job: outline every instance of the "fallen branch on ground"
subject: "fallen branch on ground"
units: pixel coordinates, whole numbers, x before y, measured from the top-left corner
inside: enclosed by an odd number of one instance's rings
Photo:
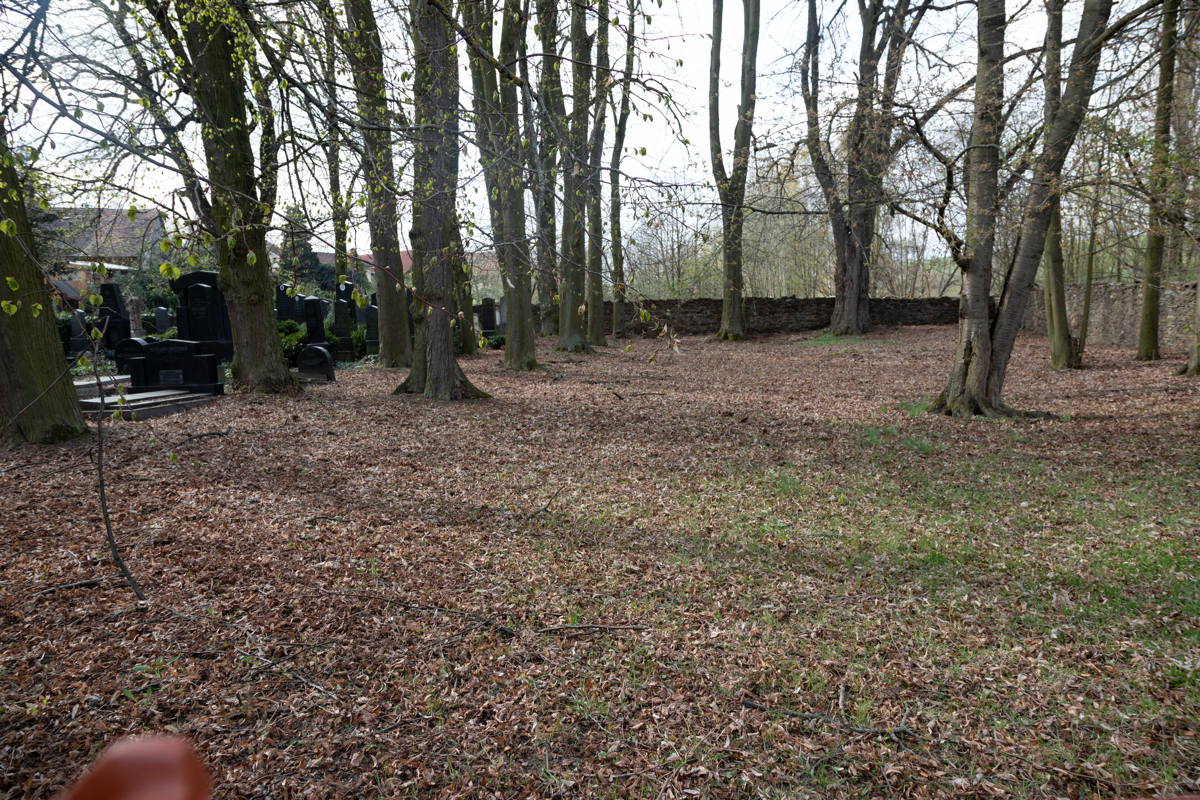
[[[101,577],[48,587],[35,592],[29,596],[34,597],[44,595],[59,591],[86,587],[98,585],[111,581],[116,581],[118,585],[127,585],[127,582],[122,579],[117,579],[106,577]]]

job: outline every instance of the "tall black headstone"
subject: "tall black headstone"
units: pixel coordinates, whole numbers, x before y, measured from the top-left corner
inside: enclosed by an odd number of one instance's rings
[[[290,285],[286,284],[280,284],[276,287],[275,304],[277,321],[291,320],[295,318],[295,314],[294,307],[296,299],[289,295]]]
[[[231,326],[225,301],[223,295],[218,287],[218,276],[216,272],[200,270],[185,274],[171,282],[171,287],[178,299],[177,326],[180,340],[200,342],[202,351],[216,353],[223,361],[232,358],[233,350]]]
[[[363,309],[365,312],[366,344],[368,354],[378,354],[379,350],[379,338],[378,307],[375,305],[370,305]]]
[[[100,287],[102,302],[99,312],[99,324],[103,332],[103,344],[105,349],[114,350],[121,341],[130,338],[131,326],[128,312],[118,285],[111,283],[103,283]]]
[[[485,335],[490,336],[494,335],[498,332],[495,299],[486,297],[482,299],[477,312],[481,331]]]
[[[90,349],[91,343],[84,311],[76,309],[71,312],[70,319],[70,330],[69,351],[72,356]]]
[[[351,335],[354,327],[353,322],[353,311],[352,301],[338,299],[334,304],[334,312],[333,331],[336,338],[335,349],[335,356],[338,361],[352,361],[354,355]]]
[[[324,319],[325,315],[321,300],[317,297],[310,296],[303,298],[303,303],[306,331],[306,344],[319,344],[325,342]]]

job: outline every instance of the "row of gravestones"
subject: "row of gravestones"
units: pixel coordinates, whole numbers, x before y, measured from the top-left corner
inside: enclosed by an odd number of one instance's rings
[[[131,392],[143,392],[169,388],[216,394],[223,393],[219,364],[232,358],[233,350],[231,326],[225,300],[217,285],[217,273],[197,270],[172,281],[171,288],[178,300],[178,315],[173,320],[165,307],[154,308],[156,330],[163,331],[176,326],[179,339],[147,340],[142,335],[140,298],[127,308],[117,284],[101,284],[102,303],[98,315],[104,348],[113,351],[119,369],[129,374]],[[329,380],[334,380],[332,352],[324,341],[324,319],[329,302],[305,297],[306,319],[310,344],[300,354],[298,365],[302,373],[312,373]],[[86,320],[81,310],[72,314],[71,350],[81,352],[90,347]],[[351,343],[348,332],[345,341]]]
[[[353,298],[354,285],[348,281],[338,284],[334,302],[310,296],[291,296],[291,288],[287,283],[276,286],[276,315],[279,320],[292,320],[305,326],[305,343],[324,346],[332,350],[338,361],[351,361],[354,356],[352,338],[355,327],[365,327],[366,350],[370,354],[377,354],[379,345],[378,308],[373,294],[371,304],[360,308]],[[333,309],[333,335],[336,341],[332,348],[326,340],[324,323],[331,305]]]

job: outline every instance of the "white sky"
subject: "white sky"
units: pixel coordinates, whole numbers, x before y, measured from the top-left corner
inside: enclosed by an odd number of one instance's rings
[[[661,8],[652,0],[644,0],[653,19],[648,31],[639,20],[639,36],[643,38],[641,72],[656,79],[671,95],[688,145],[680,141],[666,120],[667,113],[658,105],[643,103],[639,110],[654,116],[649,122],[636,114],[631,118],[627,148],[646,148],[646,155],[627,155],[623,170],[632,176],[671,182],[707,183],[712,179],[708,156],[707,91],[712,7],[707,0],[664,0]],[[790,54],[803,43],[805,32],[805,4],[800,0],[763,0],[758,65],[758,95],[755,128],[758,143],[788,149],[803,135],[798,127],[800,98],[789,87]],[[912,84],[930,92],[924,72],[940,56],[965,64],[968,71],[942,75],[941,85],[957,83],[974,68],[968,63],[973,54],[973,24],[968,11],[943,14],[929,25],[924,39],[933,53],[915,66]],[[740,0],[725,0],[721,103],[722,141],[728,154],[736,115],[742,36],[742,6]],[[853,68],[857,27],[851,10],[849,22],[837,25],[823,46],[823,76],[834,76],[844,83]],[[1041,41],[1041,4],[1034,1],[1025,18],[1010,26],[1010,48],[1027,46]],[[165,198],[180,184],[176,176],[143,167],[138,188],[149,195]],[[481,204],[482,193],[478,181],[461,194],[463,211],[482,223],[487,219]],[[319,195],[324,184],[293,188],[281,179],[279,205]],[[77,11],[69,16],[51,14],[52,22],[85,29],[92,22]],[[615,29],[610,33],[613,68],[621,68],[623,35]],[[404,59],[406,46],[400,36],[384,34],[394,58]],[[358,226],[351,244],[364,251],[370,246],[364,226]],[[469,156],[461,164],[462,176],[477,174],[477,166]],[[469,104],[470,80],[463,69],[463,104]],[[624,16],[624,0],[613,0],[612,14]],[[1069,12],[1066,24],[1069,37],[1076,21]],[[52,9],[61,10],[69,0],[55,0]],[[406,235],[408,220],[402,218],[400,231]],[[823,13],[832,13],[834,6],[825,3]],[[112,206],[129,201],[113,197]],[[838,87],[825,85],[826,96]],[[56,127],[64,131],[70,124],[60,122]],[[330,249],[316,241],[315,249]],[[328,241],[327,231],[318,237]]]

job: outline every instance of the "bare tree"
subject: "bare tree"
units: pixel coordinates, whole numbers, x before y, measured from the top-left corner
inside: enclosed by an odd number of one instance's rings
[[[858,5],[862,30],[856,74],[853,114],[846,133],[844,163],[836,165],[833,145],[820,137],[820,23],[817,0],[808,0],[808,28],[802,63],[801,89],[806,111],[806,146],[824,197],[835,242],[835,302],[829,330],[835,335],[859,335],[870,328],[870,274],[879,208],[885,203],[884,178],[900,147],[893,139],[897,87],[902,74],[906,55],[931,2],[869,0]]]
[[[382,366],[397,367],[412,363],[412,346],[409,333],[409,309],[405,290],[398,232],[397,184],[392,152],[391,119],[380,35],[371,0],[344,0],[349,29],[344,38],[354,77],[363,148],[363,169],[367,195],[367,219],[375,268],[379,312],[380,362]]]
[[[458,120],[459,89],[457,51],[451,13],[438,0],[413,0],[410,6],[410,25],[414,50],[413,82],[414,122],[417,133],[414,163],[413,215],[411,238],[413,253],[412,268],[419,330],[414,343],[412,370],[395,393],[416,393],[437,400],[457,400],[487,396],[467,379],[456,362],[451,326],[455,275],[460,272],[463,255],[456,204],[459,179]]]
[[[1160,358],[1159,335],[1161,287],[1169,221],[1170,189],[1175,184],[1169,164],[1171,153],[1171,125],[1173,117],[1179,0],[1164,0],[1159,49],[1158,87],[1156,92],[1154,138],[1149,200],[1150,212],[1148,238],[1142,284],[1142,303],[1137,354],[1137,360],[1156,360]]]
[[[743,294],[742,235],[745,211],[743,204],[749,164],[756,95],[757,57],[760,16],[760,0],[743,0],[743,42],[741,54],[741,77],[738,116],[735,127],[731,172],[726,169],[721,141],[719,105],[720,93],[720,73],[723,20],[723,0],[713,0],[713,22],[708,97],[710,154],[714,179],[721,203],[723,237],[722,242],[723,275],[722,318],[717,337],[722,340],[741,340],[746,336]]]

